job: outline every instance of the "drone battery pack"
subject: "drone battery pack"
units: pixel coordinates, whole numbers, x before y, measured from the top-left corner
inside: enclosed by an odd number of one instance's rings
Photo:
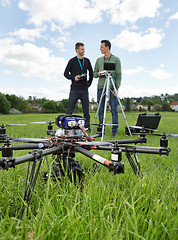
[[[57,126],[62,128],[67,129],[79,128],[79,124],[81,127],[85,127],[85,118],[80,117],[82,116],[74,115],[69,116],[67,115],[60,115],[56,117],[56,124]]]

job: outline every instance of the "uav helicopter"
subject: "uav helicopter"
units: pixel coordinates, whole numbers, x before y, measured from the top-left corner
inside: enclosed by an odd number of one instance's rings
[[[25,208],[29,206],[33,192],[43,159],[46,159],[48,167],[48,172],[43,173],[43,177],[47,180],[49,176],[61,180],[63,176],[68,176],[71,182],[81,182],[84,176],[84,170],[82,170],[80,163],[74,159],[77,152],[91,159],[95,162],[95,167],[99,166],[99,164],[109,169],[109,171],[114,173],[114,175],[124,173],[124,164],[122,161],[122,154],[125,154],[135,175],[142,176],[141,167],[136,153],[164,155],[168,156],[171,149],[168,146],[168,139],[163,135],[160,141],[160,147],[155,147],[137,146],[138,143],[147,143],[146,135],[146,131],[143,129],[140,130],[140,136],[136,139],[117,140],[95,141],[95,138],[101,136],[101,127],[99,127],[95,135],[89,136],[85,130],[85,118],[78,115],[60,115],[56,117],[54,122],[48,122],[47,137],[41,138],[20,138],[7,136],[6,131],[6,125],[2,124],[0,128],[0,141],[3,145],[0,148],[2,155],[0,159],[0,169],[7,170],[10,168],[14,168],[18,165],[23,163],[28,162],[25,190],[23,198],[24,202],[21,215],[22,219]],[[109,151],[111,154],[111,159],[107,159],[93,152],[95,150]],[[27,154],[16,158],[14,151],[18,151],[21,150],[32,150]],[[53,155],[55,161],[53,162],[52,171],[49,171],[50,167],[47,158],[48,155]],[[57,125],[58,129],[54,131],[53,128],[53,123]],[[11,144],[14,142],[19,143],[20,144]]]

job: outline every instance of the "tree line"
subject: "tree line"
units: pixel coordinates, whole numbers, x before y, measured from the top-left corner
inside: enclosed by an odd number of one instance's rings
[[[56,101],[43,98],[38,98],[34,96],[29,96],[27,100],[22,97],[19,97],[13,94],[9,95],[10,94],[4,94],[0,92],[0,114],[9,114],[32,113],[65,113],[68,103],[68,99],[64,99],[60,101]],[[144,97],[134,98],[125,98],[121,99],[121,102],[124,107],[126,111],[142,111],[146,110],[151,111],[171,111],[170,104],[174,101],[178,101],[178,94],[168,95],[170,94],[162,94],[159,96]],[[75,113],[83,111],[79,103],[75,107]],[[97,110],[97,104],[93,98],[90,103],[90,105],[96,106],[91,109]]]
[[[50,99],[42,98],[38,98],[34,96],[29,96],[27,100],[22,97],[19,97],[13,94],[9,95],[10,94],[4,94],[0,92],[0,113],[3,114],[12,114],[31,113],[65,113],[67,108],[68,103],[68,99],[64,99],[60,101],[48,100]],[[74,111],[75,113],[80,112],[82,112],[82,108],[80,106],[76,105]]]

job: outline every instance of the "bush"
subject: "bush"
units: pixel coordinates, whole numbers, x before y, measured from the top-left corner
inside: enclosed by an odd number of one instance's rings
[[[9,114],[21,114],[21,111],[18,110],[14,108],[11,108],[9,112]]]
[[[155,104],[153,107],[155,111],[161,111],[162,110],[160,104]]]
[[[57,113],[57,105],[55,101],[51,100],[46,100],[48,101],[45,101],[43,105],[42,106],[42,107],[46,113]]]

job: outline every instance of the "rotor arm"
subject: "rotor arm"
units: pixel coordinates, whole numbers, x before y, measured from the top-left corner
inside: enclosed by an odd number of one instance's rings
[[[41,143],[37,144],[27,144],[15,145],[11,145],[12,149],[15,150],[21,150],[36,149],[44,149],[49,147],[50,145],[50,143]],[[3,146],[0,146],[0,151],[2,151]]]
[[[123,173],[123,166],[122,162],[114,162],[106,159],[85,149],[80,146],[77,146],[73,149],[78,152],[79,152],[84,155],[92,159],[98,163],[101,164],[109,169],[109,171],[113,171],[115,173],[113,174],[118,174]]]
[[[125,139],[121,140],[106,140],[104,141],[114,143],[121,144],[133,144],[142,143],[146,143],[146,138],[144,138],[140,137],[142,138],[133,139],[129,139],[123,140]]]
[[[59,146],[48,149],[40,151],[36,151],[36,154],[30,154],[22,156],[15,158],[4,158],[0,159],[0,168],[2,169],[6,169],[6,170],[11,167],[14,167],[19,164],[31,161],[34,161],[36,159],[41,159],[42,156],[50,155],[51,154],[55,154],[62,151],[62,147],[61,145]]]
[[[166,147],[148,147],[144,146],[146,147],[134,146],[130,146],[126,145],[126,146],[119,145],[119,149],[123,150],[122,151],[122,152],[137,153],[153,154],[162,155],[166,155],[168,156],[170,151],[172,150],[168,147],[164,148]],[[97,146],[97,149],[102,150],[112,150],[112,146]]]

